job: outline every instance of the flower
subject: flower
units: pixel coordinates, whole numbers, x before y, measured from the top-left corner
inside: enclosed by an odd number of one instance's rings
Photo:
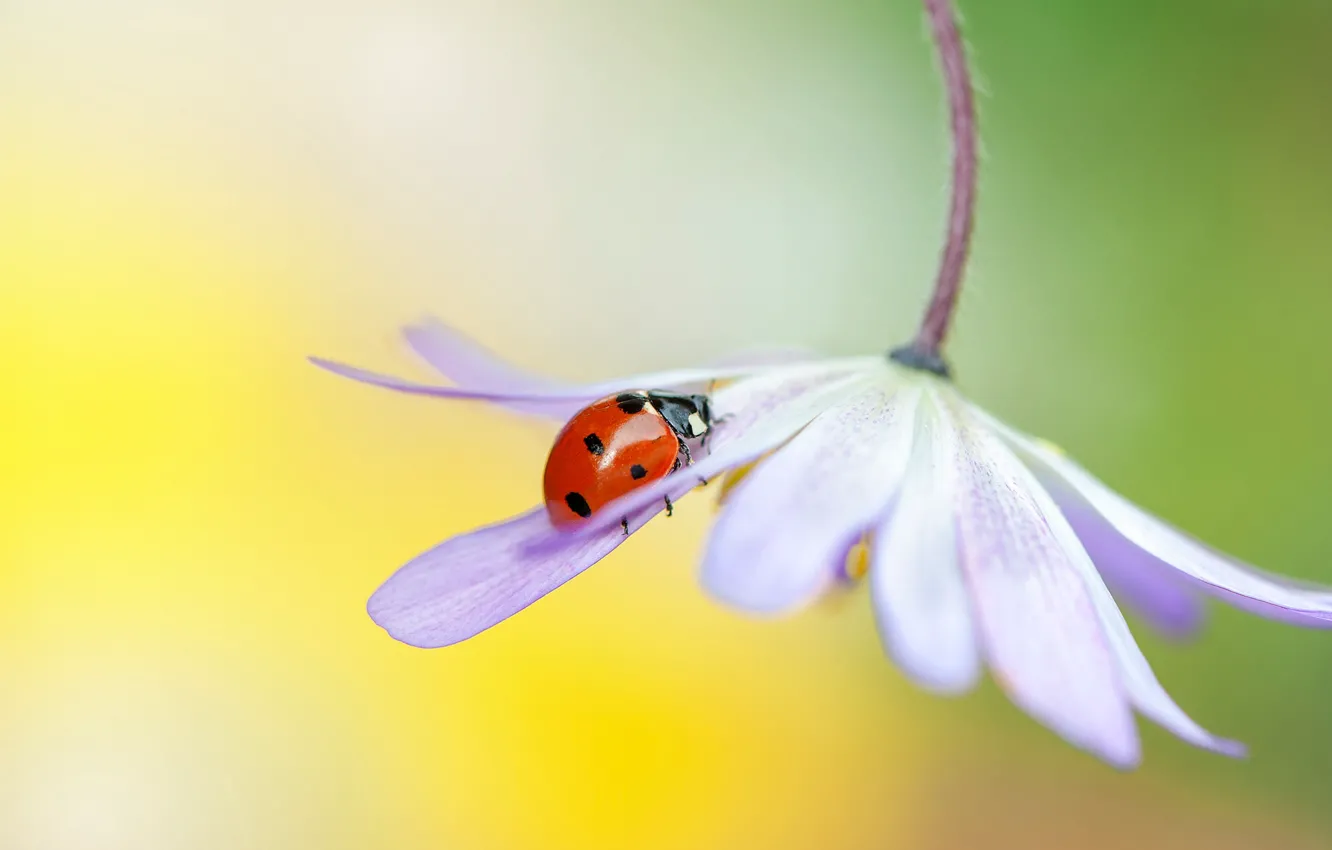
[[[884,356],[825,360],[783,353],[744,357],[711,367],[633,376],[593,385],[574,385],[523,373],[442,324],[407,328],[408,344],[454,384],[433,387],[318,359],[314,363],[349,378],[402,392],[494,402],[522,412],[564,419],[609,392],[645,389],[689,391],[729,378],[711,398],[714,427],[686,474],[667,475],[611,502],[579,524],[556,528],[543,507],[447,541],[400,568],[370,599],[369,615],[395,638],[420,647],[441,647],[471,637],[522,609],[603,558],[663,508],[709,477],[727,474],[723,508],[705,550],[702,581],[716,597],[738,608],[776,614],[809,602],[830,586],[866,578],[886,652],[920,685],[943,694],[967,691],[986,667],[1015,703],[1069,742],[1123,769],[1140,759],[1135,711],[1196,746],[1231,756],[1242,756],[1243,746],[1211,735],[1186,715],[1164,691],[1132,636],[1117,598],[1168,633],[1187,634],[1201,617],[1199,591],[1267,617],[1309,627],[1332,628],[1332,589],[1296,584],[1224,556],[1123,499],[1051,445],[1009,427],[965,400],[951,383],[942,348],[957,305],[971,241],[977,188],[978,138],[971,78],[952,0],[923,0],[943,71],[953,139],[952,185],[945,241],[934,289],[914,340]]]
[[[1164,691],[1132,636],[1116,598],[1168,632],[1184,633],[1198,622],[1200,591],[1264,616],[1310,627],[1332,627],[1332,590],[1294,584],[1218,553],[1122,498],[1055,448],[1013,429],[967,401],[945,376],[910,365],[910,356],[822,359],[763,356],[739,359],[725,366],[641,375],[590,385],[566,384],[521,372],[441,323],[407,328],[408,343],[454,384],[428,386],[316,359],[318,365],[349,378],[402,392],[485,401],[560,420],[607,392],[643,388],[682,389],[706,380],[728,380],[711,398],[720,423],[688,474],[670,475],[625,496],[574,527],[553,527],[543,507],[446,541],[406,564],[371,596],[369,615],[394,638],[419,647],[440,647],[464,640],[521,610],[600,560],[627,539],[619,520],[627,516],[631,533],[706,478],[742,470],[744,478],[730,487],[705,548],[701,581],[714,596],[735,607],[767,615],[797,609],[846,577],[847,554],[868,539],[868,587],[884,646],[893,660],[919,685],[944,694],[967,691],[986,667],[1016,704],[1069,742],[1118,767],[1132,767],[1140,758],[1135,710],[1193,745],[1231,756],[1242,755],[1242,745],[1215,737],[1191,720]]]

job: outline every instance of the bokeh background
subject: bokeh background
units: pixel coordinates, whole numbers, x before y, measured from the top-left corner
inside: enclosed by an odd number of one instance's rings
[[[534,504],[550,428],[475,407],[394,396],[319,373],[302,359],[313,352],[388,371],[424,375],[394,335],[401,322],[437,314],[522,363],[577,378],[687,363],[757,344],[810,345],[836,354],[884,349],[909,335],[933,274],[946,195],[945,114],[921,12],[914,0],[121,0],[0,0],[0,846],[8,850],[559,848],[1318,848],[1332,846],[1332,639],[1217,609],[1200,641],[1179,647],[1139,631],[1163,681],[1201,723],[1252,745],[1246,763],[1204,755],[1147,726],[1145,767],[1114,773],[1027,720],[989,685],[959,701],[919,694],[882,658],[863,594],[849,593],[788,621],[758,623],[721,610],[696,590],[692,569],[712,509],[701,497],[526,613],[462,646],[426,653],[392,643],[363,614],[364,599],[399,564],[436,541]],[[981,81],[985,166],[975,261],[952,354],[964,390],[1009,421],[1058,441],[1130,496],[1225,549],[1287,574],[1332,582],[1332,333],[1332,7],[1327,2],[963,2]]]

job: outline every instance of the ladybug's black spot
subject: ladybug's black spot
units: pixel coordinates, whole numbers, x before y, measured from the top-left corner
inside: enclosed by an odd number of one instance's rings
[[[586,500],[580,493],[574,492],[570,492],[565,497],[565,503],[574,513],[583,518],[590,516],[592,512],[590,507]]]
[[[584,443],[587,449],[592,455],[601,456],[604,452],[604,445],[600,438],[595,433],[587,435],[584,439]]]
[[[642,465],[634,464],[629,471],[634,480],[639,480],[643,478],[647,475],[647,470]]]
[[[630,415],[636,414],[642,411],[646,405],[648,400],[646,396],[636,393],[623,393],[616,396],[616,403],[623,413]]]

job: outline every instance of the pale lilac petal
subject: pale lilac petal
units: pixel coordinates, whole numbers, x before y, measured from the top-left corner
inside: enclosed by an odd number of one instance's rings
[[[402,333],[412,350],[441,375],[458,386],[518,395],[534,391],[567,390],[579,395],[580,387],[575,383],[524,370],[505,360],[458,329],[433,318],[426,318],[415,324],[404,327]],[[773,347],[739,351],[716,358],[706,364],[706,368],[729,370],[813,362],[821,359],[817,354],[806,349]]]
[[[600,387],[578,387],[571,385],[551,385],[545,388],[530,387],[523,389],[492,389],[426,384],[370,371],[311,356],[310,361],[315,365],[343,377],[402,393],[460,400],[478,400],[527,414],[533,414],[560,421],[566,421],[591,402],[619,389],[640,388],[631,377],[615,389],[605,390]]]
[[[773,347],[742,350],[709,359],[704,366],[708,368],[723,368],[727,369],[748,368],[754,371],[763,371],[775,366],[816,366],[820,363],[828,362],[827,358],[820,357],[817,353],[802,349]],[[711,393],[714,389],[712,381],[678,385],[676,389],[681,392],[694,393]]]
[[[813,601],[835,576],[830,566],[883,515],[896,494],[910,456],[921,389],[917,386],[900,387],[868,382],[855,396],[819,415],[771,457],[759,464],[730,496],[710,536],[701,571],[703,585],[722,602],[757,613],[775,613]]]
[[[971,592],[984,654],[1000,685],[1019,706],[1073,744],[1118,767],[1134,767],[1140,758],[1139,741],[1129,702],[1085,583],[1070,562],[1070,552],[1055,538],[1026,485],[1000,463],[986,432],[974,427],[960,428],[958,467],[958,519],[962,567]]]
[[[591,401],[616,392],[634,389],[668,389],[688,387],[698,383],[768,374],[780,377],[793,371],[800,373],[810,371],[827,374],[854,371],[879,358],[852,358],[823,360],[804,366],[721,366],[648,373],[588,384],[552,384],[514,389],[497,389],[427,384],[370,371],[318,357],[309,357],[310,363],[343,377],[402,393],[463,400],[479,400],[565,420]]]
[[[851,396],[867,382],[863,370],[842,371],[826,365],[752,377],[723,388],[713,397],[714,414],[726,420],[715,428],[706,456],[696,459],[693,465],[638,489],[600,509],[587,520],[571,527],[565,536],[574,539],[618,526],[620,517],[633,514],[668,497],[676,502],[705,480],[751,462],[783,444],[821,413]]]
[[[366,370],[317,357],[309,357],[310,363],[335,374],[360,382],[404,393],[462,400],[477,400],[496,402],[507,400],[546,401],[568,401],[580,397],[553,395],[532,391],[516,394],[504,391],[426,384]]]
[[[569,383],[523,370],[504,360],[457,329],[434,319],[426,319],[416,324],[404,327],[402,333],[409,346],[427,363],[444,377],[461,387],[513,395],[548,392],[552,390],[577,392],[577,388]]]
[[[1060,489],[1049,488],[1050,494],[1073,529],[1108,587],[1117,600],[1139,614],[1153,627],[1167,636],[1178,639],[1193,635],[1205,621],[1206,611],[1202,594],[1171,566],[1128,541],[1081,497],[1064,487]]]
[[[452,398],[469,399],[567,400],[599,397],[629,388],[642,389],[670,388],[691,382],[737,378],[754,373],[756,367],[726,367],[683,369],[624,377],[608,381],[583,385],[566,384],[543,387],[533,386],[518,390],[493,390],[426,384],[377,373],[317,357],[309,357],[310,361],[319,367],[348,378],[401,392]],[[854,361],[829,361],[825,364],[849,363]]]
[[[875,530],[872,540],[869,582],[878,629],[890,657],[916,683],[937,693],[956,694],[970,689],[979,677],[981,666],[970,602],[959,563],[955,515],[957,435],[949,422],[941,418],[932,393],[922,400],[912,454],[895,506]]]
[[[582,385],[521,369],[506,361],[459,330],[436,319],[429,318],[403,329],[404,337],[413,351],[434,369],[457,386],[474,390],[486,390],[513,396],[558,392],[581,398],[581,405],[570,410],[563,402],[517,401],[503,404],[521,412],[548,415],[562,407],[570,414],[606,394],[605,384]],[[705,392],[716,370],[728,372],[819,361],[818,355],[803,349],[773,347],[736,352],[711,360],[703,368],[709,372],[708,380],[686,382],[673,387],[682,391]],[[646,385],[638,388],[656,388],[661,385]],[[631,387],[625,383],[618,388]]]
[[[1221,553],[1132,504],[1067,457],[973,408],[974,412],[1032,462],[1033,471],[1043,479],[1073,488],[1129,541],[1198,583],[1200,587],[1230,604],[1272,619],[1315,628],[1332,628],[1332,588],[1296,581],[1268,573]]]
[[[403,334],[410,347],[436,371],[462,389],[486,391],[500,395],[493,402],[516,412],[565,421],[600,396],[572,383],[525,371],[504,360],[460,331],[437,320],[427,319],[418,324],[404,327]],[[519,397],[532,394],[547,395],[553,392],[566,394],[566,398],[533,400]]]
[[[1196,723],[1177,705],[1160,684],[1133,637],[1127,623],[1091,560],[1082,548],[1074,531],[1035,476],[993,432],[984,432],[985,449],[994,465],[1026,494],[1044,522],[1046,532],[1067,555],[1067,563],[1081,578],[1114,658],[1122,683],[1133,705],[1143,714],[1182,739],[1196,746],[1233,757],[1241,757],[1245,751],[1243,744],[1214,736]]]
[[[508,520],[451,538],[412,560],[390,577],[370,598],[367,608],[370,617],[395,639],[420,648],[438,648],[465,640],[518,612],[596,563],[627,538],[619,527],[582,538],[577,544],[541,553],[533,551],[535,542],[557,534],[543,506]],[[637,517],[639,527],[648,517]]]
[[[825,409],[828,404],[826,396],[830,393],[839,400],[846,397],[844,390],[850,380],[857,382],[882,373],[885,361],[882,357],[832,359],[806,364],[793,365],[758,373],[720,388],[712,396],[713,416],[721,421],[712,445],[714,449],[737,439],[772,416],[788,409],[821,399]],[[838,384],[843,390],[833,389]]]

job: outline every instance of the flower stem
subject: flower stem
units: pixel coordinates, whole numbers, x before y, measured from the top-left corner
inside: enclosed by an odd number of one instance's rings
[[[951,199],[944,247],[933,293],[914,341],[894,358],[931,371],[946,372],[940,352],[956,306],[969,251],[973,227],[977,182],[977,130],[973,88],[966,61],[965,49],[958,27],[952,0],[923,0],[936,44],[948,97],[953,148]]]

